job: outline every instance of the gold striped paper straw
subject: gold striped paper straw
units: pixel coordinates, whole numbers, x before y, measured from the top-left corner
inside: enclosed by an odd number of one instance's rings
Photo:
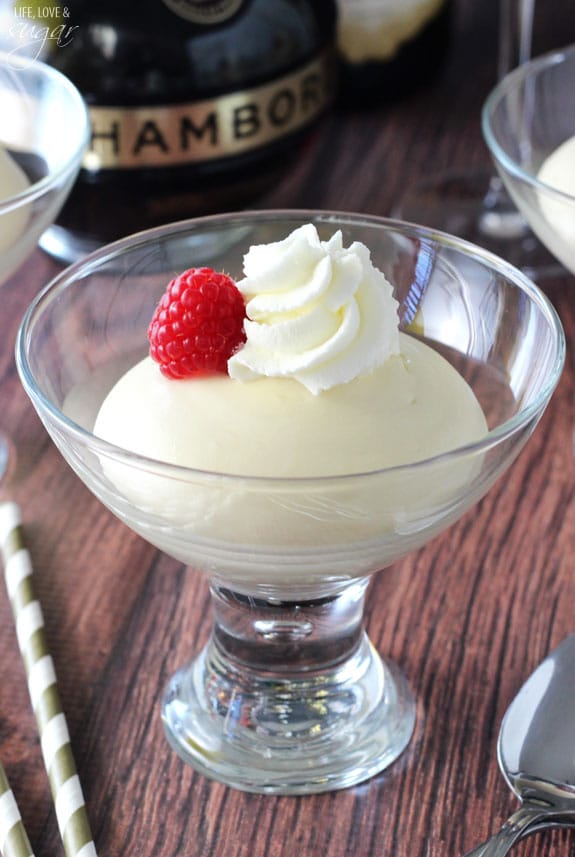
[[[23,539],[20,510],[15,503],[0,503],[0,551],[3,558],[5,579],[15,621],[18,643],[26,671],[29,692],[40,735],[44,764],[48,775],[58,826],[67,857],[97,857],[87,816],[85,803],[72,752],[69,734],[57,684],[53,661],[48,651],[41,606],[34,593],[32,564]]]
[[[4,769],[0,761],[0,853],[5,857],[34,857],[33,853],[19,810]]]

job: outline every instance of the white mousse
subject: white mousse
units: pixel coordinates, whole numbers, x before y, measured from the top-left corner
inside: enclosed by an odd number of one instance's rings
[[[29,188],[30,182],[24,172],[4,148],[0,144],[0,205],[21,193]],[[26,204],[12,208],[8,208],[4,211],[0,211],[0,254],[7,252],[20,240],[24,232],[29,216],[29,208]]]
[[[544,216],[544,220],[537,219],[534,225],[544,242],[571,272],[575,273],[575,135],[565,141],[548,156],[540,167],[537,178],[552,189],[549,193],[542,192],[538,194],[540,206]]]
[[[474,395],[461,376],[437,353],[412,337],[400,335],[401,354],[389,358],[382,366],[350,383],[337,385],[317,396],[293,379],[262,378],[244,384],[223,374],[175,381],[165,378],[149,356],[121,377],[103,402],[93,431],[96,435],[126,449],[154,459],[201,470],[245,476],[308,477],[361,473],[425,459],[475,440],[485,433],[485,419]]]

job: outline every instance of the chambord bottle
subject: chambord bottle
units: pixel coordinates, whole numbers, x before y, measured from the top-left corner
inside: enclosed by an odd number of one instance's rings
[[[67,7],[69,25],[75,26],[74,38],[64,49],[52,51],[49,60],[77,85],[88,104],[93,134],[79,179],[56,225],[43,237],[43,248],[68,262],[101,244],[141,229],[184,218],[236,208],[256,198],[276,180],[332,99],[336,9],[334,0],[141,0],[136,4],[114,0],[72,0]]]

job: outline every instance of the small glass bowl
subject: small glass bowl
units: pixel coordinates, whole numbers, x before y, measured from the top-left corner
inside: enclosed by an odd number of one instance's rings
[[[0,191],[0,285],[31,254],[40,236],[55,219],[76,177],[89,139],[90,125],[86,106],[78,90],[64,75],[44,63],[8,53],[0,53],[0,144],[23,170],[30,182],[29,186],[10,198],[3,198]]]
[[[535,58],[512,71],[497,85],[486,100],[482,113],[482,130],[497,169],[515,203],[536,234],[549,250],[571,273],[575,273],[575,181],[564,187],[551,185],[541,180],[539,174],[542,164],[562,144],[575,135],[575,45]],[[570,168],[571,175],[575,174],[575,167],[572,160]]]
[[[485,251],[450,236],[398,222],[349,213],[274,211],[238,213],[184,222],[137,234],[98,251],[58,275],[29,307],[18,335],[17,360],[22,382],[46,428],[67,461],[95,495],[125,523],[162,550],[205,574],[210,583],[215,619],[212,637],[203,651],[171,680],[164,699],[163,716],[167,739],[184,759],[208,776],[248,791],[292,794],[324,791],[358,783],[389,765],[407,745],[415,723],[415,702],[402,673],[375,652],[361,625],[369,577],[437,535],[475,503],[511,463],[533,431],[557,383],[564,360],[564,335],[556,313],[546,297],[520,272]],[[400,329],[442,353],[471,386],[484,411],[489,431],[480,441],[413,464],[360,473],[318,477],[274,478],[195,470],[148,459],[99,439],[92,431],[99,406],[117,379],[147,353],[146,326],[173,273],[204,264],[239,279],[248,246],[282,239],[301,224],[314,223],[324,241],[340,228],[345,246],[358,239],[370,248],[373,261],[392,282],[400,307]]]
[[[0,187],[0,287],[32,253],[42,233],[53,223],[71,188],[79,169],[89,137],[90,127],[87,109],[79,92],[64,75],[45,64],[30,58],[20,57],[15,54],[0,52],[0,145],[4,151],[0,157],[12,159],[29,180],[29,185],[19,184],[19,190],[9,197],[5,197],[6,185]],[[9,447],[6,438],[0,434],[0,480],[8,467]]]

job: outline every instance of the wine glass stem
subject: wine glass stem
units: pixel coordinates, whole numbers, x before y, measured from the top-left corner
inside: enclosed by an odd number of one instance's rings
[[[500,9],[498,59],[497,77],[499,81],[510,71],[517,66],[529,60],[531,56],[535,0],[500,0]]]
[[[531,52],[535,0],[500,0],[498,59],[497,75],[499,81],[516,66],[525,62],[530,58]],[[522,216],[511,201],[507,192],[499,176],[495,172],[491,177],[478,222],[479,234],[493,238],[505,238],[515,240],[529,233],[529,229]]]

